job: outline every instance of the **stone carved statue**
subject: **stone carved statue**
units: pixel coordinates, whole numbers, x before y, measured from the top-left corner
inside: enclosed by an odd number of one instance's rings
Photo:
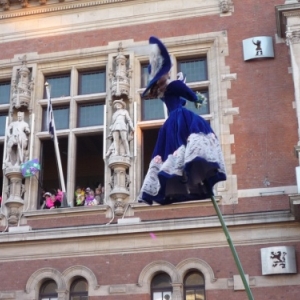
[[[19,120],[13,122],[8,126],[6,134],[7,141],[6,150],[6,158],[5,162],[13,165],[17,164],[18,165],[22,164],[25,160],[28,143],[28,136],[30,132],[29,124],[24,121],[24,112],[18,112],[17,116]]]
[[[11,110],[10,108],[11,114],[12,113],[14,106],[17,110],[21,107],[30,107],[31,95],[32,97],[34,86],[34,82],[32,78],[31,77],[31,72],[29,68],[27,66],[26,55],[25,55],[21,58],[18,59],[22,61],[22,64],[18,71],[16,75],[12,80],[11,89]]]
[[[130,156],[129,142],[132,138],[134,130],[133,123],[131,119],[127,110],[125,109],[126,105],[123,100],[114,100],[113,105],[116,110],[112,117],[112,121],[110,127],[110,135],[107,137],[113,140],[111,145],[106,154],[106,157],[109,157],[110,155],[117,156]]]

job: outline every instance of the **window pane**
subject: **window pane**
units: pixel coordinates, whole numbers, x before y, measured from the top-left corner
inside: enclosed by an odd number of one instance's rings
[[[43,285],[43,294],[55,293],[55,291],[57,287],[56,283],[53,281],[49,282],[47,282],[47,283]]]
[[[164,273],[160,274],[159,274],[154,277],[151,284],[152,288],[161,288],[170,287],[171,285],[171,280],[169,275]]]
[[[203,285],[204,283],[204,279],[202,275],[197,272],[192,272],[194,273],[189,274],[186,279],[185,284],[187,286]]]
[[[198,109],[196,108],[194,103],[190,101],[187,100],[186,103],[185,107],[190,110],[199,115],[209,114],[210,112],[209,104],[209,100],[208,98],[209,96],[208,91],[198,91],[202,94],[207,98],[207,102],[206,104],[201,106],[200,109]]]
[[[84,292],[88,290],[88,286],[87,282],[83,279],[78,279],[80,280],[77,280],[73,283],[71,288],[71,292]]]
[[[172,296],[171,292],[163,292],[163,300],[171,300],[172,299],[171,294]]]
[[[142,102],[142,120],[145,121],[150,120],[163,119],[165,118],[164,113],[164,107],[163,102],[159,99],[143,99]]]
[[[156,142],[158,136],[159,128],[152,128],[150,129],[146,129],[142,131],[143,135],[143,156],[142,174],[142,178],[144,178],[145,177],[148,170],[149,165],[151,160],[152,154],[154,150]]]
[[[88,104],[84,105],[80,105],[79,107],[78,118],[78,127],[94,126],[99,125],[103,125],[104,105],[102,104]]]
[[[54,143],[51,139],[41,140],[41,156],[40,163],[41,161],[40,179],[41,185],[45,191],[55,188],[59,188],[61,186],[60,181],[59,175],[59,171],[57,167],[55,150]],[[67,176],[67,168],[68,146],[68,137],[62,137],[58,139],[59,149],[64,179],[66,182]],[[39,203],[36,205],[39,206]]]
[[[53,114],[56,130],[64,129],[68,129],[69,127],[69,107],[53,107]],[[47,116],[47,108],[44,108],[43,111],[43,122],[42,131],[48,131]]]
[[[10,92],[11,86],[10,82],[0,82],[0,104],[9,104],[10,98]]]
[[[0,136],[4,136],[5,135],[5,131],[6,119],[8,117],[8,113],[0,113]]]
[[[194,290],[190,289],[192,290],[186,290],[186,295],[185,300],[203,300],[205,299],[204,295],[204,291],[202,290]]]
[[[149,80],[149,76],[148,65],[142,65],[141,68],[141,87],[144,88],[147,86]]]
[[[184,60],[178,62],[178,72],[183,72],[186,76],[186,82],[188,83],[190,82],[203,81],[208,79],[207,70],[207,63],[206,58],[202,58],[198,59]]]
[[[66,74],[62,75],[50,76],[45,77],[45,82],[47,82],[51,87],[51,98],[55,98],[62,97],[70,96],[70,76],[69,74]],[[47,96],[45,91],[44,96],[45,99]]]
[[[79,88],[78,95],[97,93],[105,92],[106,88],[106,75],[105,71],[96,71],[92,72],[88,72],[80,73],[79,76]]]
[[[163,300],[162,296],[162,292],[154,292],[153,295],[153,300]]]

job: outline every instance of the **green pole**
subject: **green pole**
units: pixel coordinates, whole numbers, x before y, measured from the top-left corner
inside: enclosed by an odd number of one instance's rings
[[[243,283],[249,300],[254,300],[254,299],[244,273],[242,266],[235,248],[232,242],[230,235],[223,218],[221,212],[215,199],[214,195],[212,195],[211,198],[212,201],[217,214],[221,224],[226,237],[227,241],[229,245],[233,256],[237,267],[238,269]]]

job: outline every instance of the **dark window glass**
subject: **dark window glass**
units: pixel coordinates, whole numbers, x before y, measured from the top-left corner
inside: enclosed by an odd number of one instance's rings
[[[8,80],[7,82],[0,82],[0,104],[9,104],[10,100],[10,94],[11,84]]]
[[[67,106],[63,106],[65,107],[58,106],[60,107],[53,107],[53,114],[56,130],[67,129],[69,128],[69,107]],[[47,116],[47,108],[44,108],[43,111],[43,122],[42,131],[48,131]]]
[[[6,119],[8,116],[8,112],[4,113],[0,113],[0,136],[4,136],[5,134]]]
[[[184,300],[205,300],[205,287],[204,276],[200,273],[197,271],[191,271],[185,276],[184,283]]]
[[[78,187],[79,186],[83,188],[89,187],[95,191],[96,193],[96,189],[99,185],[104,186],[104,166],[105,168],[103,157],[103,133],[88,135],[86,134],[77,136],[76,151],[76,161],[75,182],[75,186]],[[74,206],[78,205],[73,198]]]
[[[57,289],[57,284],[52,280],[48,280],[42,285],[40,291],[39,300],[56,300],[58,299],[58,295],[56,291]]]
[[[51,98],[55,98],[64,97],[70,96],[70,74],[61,74],[63,75],[47,76],[45,77],[45,81],[49,84],[51,88],[50,92],[51,96]],[[44,99],[46,99],[47,98],[46,89],[44,89]]]
[[[48,191],[51,189],[56,189],[61,187],[59,172],[54,144],[54,140],[49,139],[41,141],[41,150],[40,155],[41,169],[39,173],[40,175],[39,180],[44,191]],[[58,140],[59,150],[64,180],[66,183],[67,175],[67,170],[68,148],[68,137],[59,137]],[[39,199],[37,205],[38,209],[43,203],[43,199]],[[42,194],[41,189],[38,194],[40,195]]]
[[[142,159],[143,163],[142,168],[142,177],[143,179],[146,175],[151,160],[152,154],[154,150],[156,142],[158,136],[159,128],[152,128],[150,129],[143,129],[142,134],[143,138],[142,155]]]
[[[199,81],[203,81],[208,80],[207,67],[207,62],[206,58],[199,58],[197,59],[179,60],[178,63],[178,72],[183,72],[186,76],[186,83]]]
[[[78,116],[78,127],[83,127],[92,126],[103,125],[104,108],[104,104],[85,104],[83,105],[79,105]]]
[[[169,275],[165,273],[160,273],[153,278],[151,284],[151,288],[152,300],[171,300],[172,298],[172,292],[171,279]]]
[[[87,300],[88,298],[88,284],[86,280],[82,278],[81,278],[74,281],[71,286],[70,293],[70,300]]]
[[[106,88],[106,74],[104,70],[100,71],[92,71],[79,73],[79,88],[78,93],[79,95],[97,93],[105,92]]]
[[[149,79],[149,77],[148,64],[146,65],[141,65],[141,88],[145,88],[147,86]]]
[[[142,99],[142,121],[155,120],[159,119],[163,119],[165,118],[164,111],[164,107],[163,102],[159,99]]]
[[[206,104],[202,105],[198,110],[195,106],[195,103],[187,100],[186,103],[185,107],[190,110],[199,115],[209,114],[210,110],[209,103],[209,94],[207,90],[205,91],[198,90],[207,98]]]

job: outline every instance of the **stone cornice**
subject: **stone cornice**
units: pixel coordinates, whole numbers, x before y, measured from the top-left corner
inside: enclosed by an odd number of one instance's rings
[[[22,241],[38,241],[54,239],[56,240],[68,238],[75,238],[86,237],[88,232],[88,237],[97,236],[108,236],[126,234],[147,233],[151,231],[158,232],[168,230],[168,231],[202,229],[218,228],[221,226],[217,216],[212,216],[208,217],[204,217],[181,219],[174,219],[158,221],[145,222],[124,226],[116,224],[104,225],[99,225],[76,227],[61,228],[34,230],[24,233],[16,233],[12,234],[8,233],[4,233],[0,234],[0,243],[6,243]],[[275,212],[268,212],[245,214],[227,215],[223,216],[227,226],[242,226],[264,224],[264,226],[269,223],[280,223],[284,222],[295,221],[294,216],[288,211],[277,211]]]
[[[78,4],[78,1],[51,3],[40,6],[27,7],[26,9],[18,9],[12,10],[0,11],[0,19],[7,19],[11,18],[27,16],[40,14],[57,12],[69,10],[80,9],[88,7],[98,6],[117,3],[124,2],[130,2],[134,0],[99,0],[97,1],[80,1]]]

